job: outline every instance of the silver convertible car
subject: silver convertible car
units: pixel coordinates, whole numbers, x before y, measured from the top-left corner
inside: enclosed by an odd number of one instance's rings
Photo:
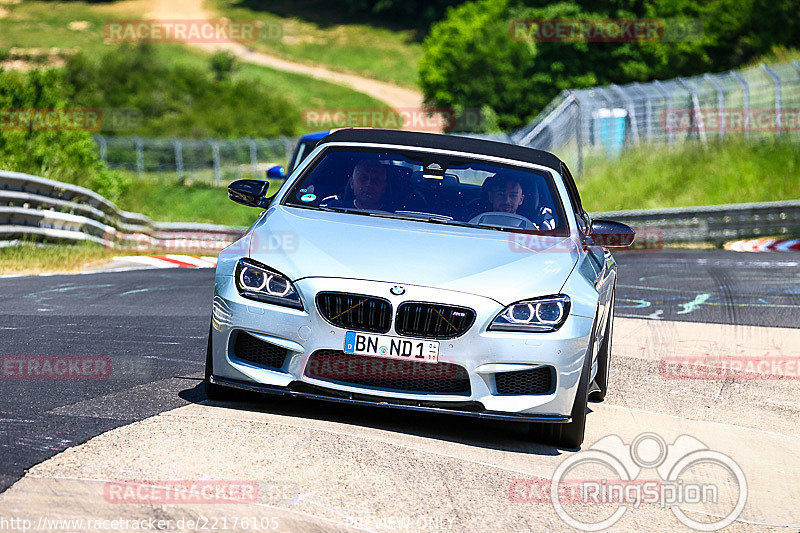
[[[588,399],[602,400],[608,388],[616,267],[608,247],[631,245],[634,231],[620,223],[590,219],[583,208],[572,176],[562,161],[550,153],[508,144],[455,136],[372,129],[344,129],[329,133],[291,174],[276,194],[267,197],[268,182],[242,179],[229,185],[229,197],[238,203],[264,209],[248,233],[220,254],[216,272],[212,319],[208,343],[205,386],[209,399],[230,399],[243,390],[354,404],[525,422],[533,439],[572,449],[583,443]]]

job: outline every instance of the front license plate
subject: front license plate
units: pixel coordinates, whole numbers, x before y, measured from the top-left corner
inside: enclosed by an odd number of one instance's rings
[[[384,335],[377,335],[348,331],[345,337],[344,352],[350,354],[364,355],[402,360],[409,360],[430,363],[438,363],[439,342],[395,337]]]

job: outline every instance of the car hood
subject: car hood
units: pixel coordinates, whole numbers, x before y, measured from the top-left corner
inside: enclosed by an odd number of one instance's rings
[[[486,296],[505,305],[521,299],[559,292],[577,261],[578,250],[574,242],[566,237],[541,237],[490,230],[451,227],[429,223],[279,206],[274,206],[267,211],[252,228],[249,250],[250,257],[279,271],[294,281],[309,277],[335,277],[434,287]]]

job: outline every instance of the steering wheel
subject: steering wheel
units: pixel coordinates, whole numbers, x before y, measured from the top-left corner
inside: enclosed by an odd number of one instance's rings
[[[504,212],[485,212],[473,217],[469,222],[470,224],[503,226],[524,229],[537,229],[534,223],[530,221],[527,217],[514,213]]]

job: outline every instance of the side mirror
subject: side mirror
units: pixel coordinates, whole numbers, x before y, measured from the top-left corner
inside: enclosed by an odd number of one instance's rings
[[[245,179],[232,182],[228,187],[228,196],[233,201],[246,206],[257,207],[266,207],[271,199],[264,196],[269,187],[269,183],[263,180]]]
[[[277,165],[279,166],[274,166],[268,169],[266,175],[268,180],[276,179],[281,180],[285,179],[285,170],[283,166]]]
[[[593,239],[594,245],[611,248],[621,248],[630,246],[634,242],[635,231],[627,225],[619,222],[607,220],[593,220],[589,236]]]

